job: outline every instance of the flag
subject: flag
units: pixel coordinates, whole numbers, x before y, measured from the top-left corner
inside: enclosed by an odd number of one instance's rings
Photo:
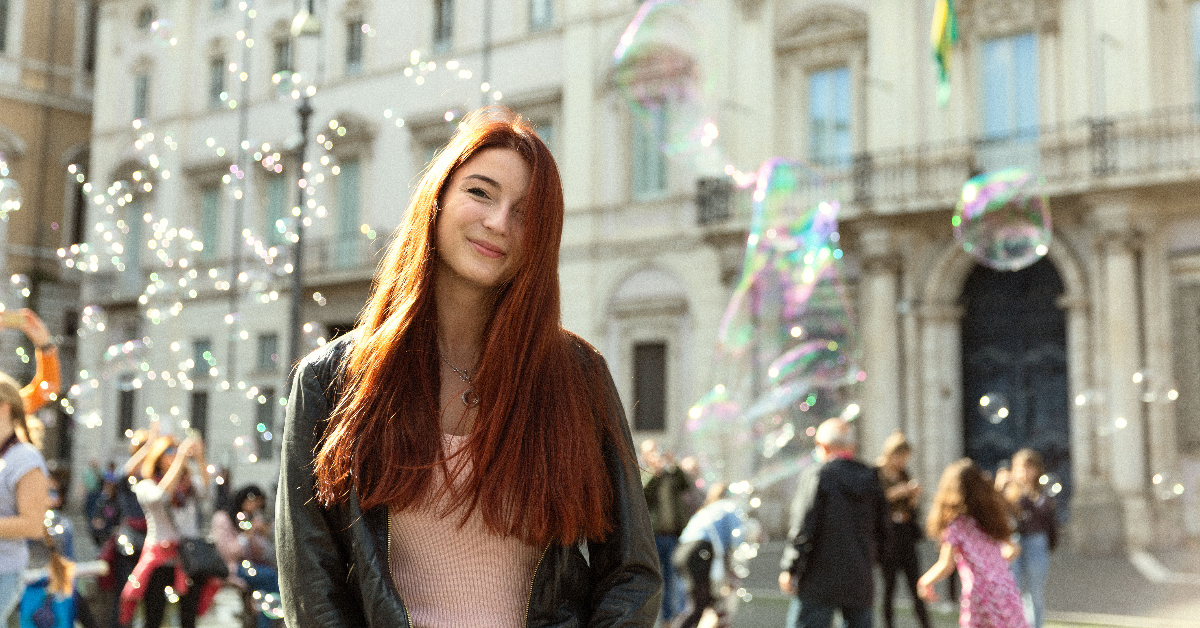
[[[937,66],[938,78],[938,104],[943,107],[948,103],[950,89],[949,78],[952,46],[958,40],[957,23],[953,0],[935,0],[935,4],[931,29],[931,37],[932,53]]]

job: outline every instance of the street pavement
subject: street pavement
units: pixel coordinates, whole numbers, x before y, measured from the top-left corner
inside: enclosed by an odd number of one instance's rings
[[[1047,627],[1055,628],[1200,628],[1200,547],[1185,547],[1178,550],[1120,556],[1095,557],[1059,552],[1052,554],[1047,591]],[[740,603],[732,623],[735,628],[784,628],[789,597],[779,591],[776,582],[783,541],[765,543],[750,564],[750,573],[744,582],[749,601]],[[221,590],[213,607],[198,623],[199,628],[237,628],[240,624],[241,600],[236,590],[228,587]],[[951,628],[959,624],[956,606],[943,602],[931,607],[936,628]],[[897,596],[896,628],[917,628],[907,593],[902,590]],[[84,561],[94,557],[94,549],[84,535],[78,535],[77,550]],[[932,543],[924,543],[922,566],[928,566],[934,560]],[[177,618],[170,610],[164,626],[178,626]],[[884,626],[877,609],[875,626]]]

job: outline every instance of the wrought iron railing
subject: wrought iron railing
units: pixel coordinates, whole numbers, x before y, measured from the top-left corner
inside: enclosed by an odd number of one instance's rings
[[[849,167],[825,171],[824,194],[864,213],[890,214],[943,209],[954,205],[966,180],[976,174],[1011,166],[1024,167],[1040,177],[1044,192],[1052,196],[1200,180],[1200,104],[1080,120],[1024,130],[1008,136],[968,138],[858,154]],[[697,223],[703,226],[728,228],[749,218],[733,208],[749,206],[739,196],[749,196],[750,190],[736,190],[728,212],[723,212],[698,199]],[[727,221],[713,220],[723,213],[730,215]]]

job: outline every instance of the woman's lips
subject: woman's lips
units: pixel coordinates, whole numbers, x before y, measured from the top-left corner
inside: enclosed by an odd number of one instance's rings
[[[491,258],[499,258],[505,255],[504,251],[488,243],[469,239],[468,240],[477,251],[483,256]]]

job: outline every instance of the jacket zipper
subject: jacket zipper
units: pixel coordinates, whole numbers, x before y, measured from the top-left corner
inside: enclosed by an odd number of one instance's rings
[[[388,508],[387,515],[387,554],[386,563],[389,579],[393,579],[393,573],[391,563],[391,546],[392,542],[391,527],[391,515],[390,508]],[[407,624],[409,628],[413,628],[412,619],[411,614],[408,609],[402,598],[398,596],[405,612]],[[394,579],[393,586],[395,586]]]
[[[532,576],[530,582],[525,614],[525,625],[529,626],[529,616],[533,591],[537,573],[551,544],[547,543],[538,559]]]

